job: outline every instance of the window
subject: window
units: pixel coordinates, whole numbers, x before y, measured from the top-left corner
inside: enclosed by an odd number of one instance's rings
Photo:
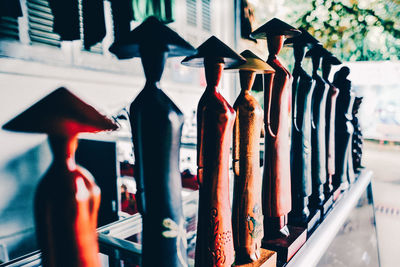
[[[197,1],[195,0],[186,0],[187,14],[187,24],[193,26],[197,26]]]
[[[0,39],[10,39],[19,40],[19,30],[18,21],[16,18],[6,17],[0,17]]]
[[[27,0],[28,14],[29,36],[32,43],[44,44],[54,46],[60,47],[60,39],[59,35],[53,32],[53,16],[47,0]]]
[[[203,30],[205,30],[209,32],[211,32],[211,13],[210,4],[211,0],[202,0],[202,26]]]

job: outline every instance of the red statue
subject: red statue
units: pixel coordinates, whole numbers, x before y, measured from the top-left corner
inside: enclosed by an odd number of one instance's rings
[[[22,132],[45,133],[49,134],[49,141],[53,154],[53,162],[47,173],[40,183],[36,192],[35,207],[36,232],[39,245],[42,251],[42,265],[46,267],[100,267],[96,229],[97,225],[97,214],[100,203],[100,191],[90,173],[75,163],[74,154],[76,150],[78,141],[77,135],[81,132],[94,132],[117,129],[117,125],[64,88],[59,88],[4,125],[3,129]]]
[[[218,91],[218,86],[224,66],[230,67],[244,63],[245,59],[239,55],[214,36],[212,36],[198,48],[198,53],[183,60],[181,64],[197,67],[204,66],[207,84],[206,89],[199,102],[197,112],[197,154],[198,178],[200,186],[199,197],[199,207],[195,263],[196,267],[217,266],[231,266],[234,261],[234,249],[232,233],[231,212],[229,196],[229,156],[233,126],[235,118],[235,111]]]
[[[236,257],[235,263],[239,264],[257,261],[260,257],[261,241],[263,237],[263,218],[261,208],[261,191],[262,179],[260,167],[260,140],[263,123],[263,111],[260,105],[250,92],[254,82],[256,74],[271,73],[276,72],[268,64],[264,62],[249,50],[246,50],[240,54],[248,61],[238,67],[240,75],[241,91],[233,106],[236,112],[236,118],[233,133],[233,150],[234,188],[232,214],[233,234]]]
[[[263,198],[264,230],[264,240],[285,236],[289,236],[289,230],[287,227],[288,214],[291,210],[291,186],[289,132],[289,80],[291,76],[289,72],[281,63],[277,57],[283,45],[284,37],[292,37],[300,34],[300,31],[278,19],[274,18],[259,28],[251,34],[255,38],[260,38],[267,39],[269,54],[267,63],[275,69],[275,75],[265,75],[264,110],[265,134],[265,150],[264,163],[263,186],[262,192]]]

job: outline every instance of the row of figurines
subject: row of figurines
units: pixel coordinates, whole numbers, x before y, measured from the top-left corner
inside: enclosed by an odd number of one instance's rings
[[[332,193],[332,175],[334,187],[341,188],[347,183],[346,172],[350,173],[349,164],[349,143],[351,132],[349,111],[352,101],[350,82],[346,79],[349,69],[343,68],[336,74],[333,84],[328,81],[330,65],[339,61],[304,30],[300,31],[278,19],[272,19],[254,32],[253,37],[267,39],[269,55],[266,63],[248,50],[239,55],[214,36],[195,49],[175,32],[151,16],[131,32],[128,37],[113,44],[110,49],[119,59],[141,57],[147,82],[130,107],[130,119],[135,157],[138,208],[143,218],[142,266],[187,266],[186,241],[181,195],[181,182],[179,170],[179,153],[183,114],[159,87],[166,58],[173,56],[187,56],[181,64],[205,68],[207,87],[198,104],[197,117],[197,156],[199,191],[199,205],[195,266],[231,266],[234,262],[239,263],[260,261],[260,246],[276,246],[276,239],[287,243],[285,256],[277,255],[286,262],[305,241],[305,229],[311,217],[308,207],[319,208]],[[15,131],[47,133],[54,157],[52,165],[38,187],[35,202],[35,213],[38,242],[41,249],[43,266],[100,266],[96,236],[97,214],[100,201],[100,191],[90,174],[75,164],[74,156],[78,133],[115,130],[118,126],[64,88],[59,88],[6,124],[2,128]],[[293,74],[293,93],[292,144],[290,149],[288,120],[290,75],[278,60],[277,55],[282,47],[285,36],[293,45],[295,56],[295,66]],[[219,92],[218,85],[224,68],[239,70],[242,90],[232,108]],[[256,73],[263,73],[265,83],[264,94],[265,111],[250,94]],[[232,212],[229,197],[229,166],[232,137],[233,143],[234,195]],[[313,77],[309,76],[300,66],[306,46],[311,47],[309,53],[313,61]],[[259,138],[264,124],[265,130],[264,172],[262,177],[259,162]],[[317,74],[320,58],[323,57],[323,79]],[[304,227],[287,228],[288,219],[291,224]],[[288,249],[293,242],[297,248]]]

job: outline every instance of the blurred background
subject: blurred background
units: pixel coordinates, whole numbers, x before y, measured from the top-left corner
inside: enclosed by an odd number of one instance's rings
[[[396,0],[347,0],[343,1],[321,0],[306,1],[296,0],[186,0],[162,1],[170,4],[163,6],[172,11],[166,18],[164,13],[153,13],[138,3],[152,6],[153,1],[140,1],[132,0],[135,15],[128,18],[130,28],[134,28],[148,15],[157,15],[195,47],[214,34],[239,53],[245,49],[250,49],[265,60],[267,56],[265,41],[250,39],[250,33],[271,18],[277,17],[296,27],[304,27],[351,70],[349,78],[356,96],[363,98],[358,116],[364,138],[362,164],[365,168],[373,171],[373,191],[379,252],[382,267],[398,266],[398,253],[400,234],[400,2]],[[0,126],[59,86],[65,86],[87,102],[109,116],[120,118],[121,131],[114,136],[107,136],[103,139],[114,142],[116,172],[112,176],[117,181],[110,192],[102,188],[104,196],[110,195],[110,211],[113,215],[104,219],[104,224],[121,217],[121,199],[114,196],[121,195],[121,185],[132,194],[136,192],[129,168],[133,163],[129,125],[126,120],[126,108],[144,86],[144,77],[139,59],[119,61],[107,49],[118,37],[119,21],[125,14],[116,6],[117,0],[104,1],[99,10],[102,15],[97,25],[103,29],[104,35],[96,44],[84,45],[88,33],[84,26],[86,18],[82,0],[78,0],[76,16],[78,37],[73,40],[66,40],[52,28],[57,17],[50,5],[55,0],[0,0]],[[0,261],[7,261],[37,249],[34,233],[32,202],[37,183],[51,162],[51,156],[45,136],[13,133],[0,130]],[[196,111],[198,99],[204,91],[205,81],[203,71],[182,66],[179,58],[168,60],[161,85],[164,90],[185,114],[185,122],[182,141],[188,145],[181,152],[181,171],[188,170],[195,173],[195,154],[193,145],[196,135]],[[221,92],[231,105],[239,92],[238,75],[228,73],[223,76]],[[292,48],[284,48],[280,56],[291,72],[293,65]],[[254,93],[262,104],[262,93],[256,82]],[[304,68],[311,74],[311,60],[304,60]]]

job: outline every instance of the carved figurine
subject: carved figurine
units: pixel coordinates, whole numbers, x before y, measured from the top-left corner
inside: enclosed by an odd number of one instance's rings
[[[349,175],[348,166],[351,159],[351,137],[353,133],[353,127],[351,123],[352,117],[352,108],[354,101],[354,94],[351,89],[351,81],[347,79],[347,77],[351,70],[347,67],[342,67],[339,71],[335,73],[333,83],[339,90],[340,92],[337,98],[336,107],[335,130],[335,174],[333,180],[333,184],[335,188],[339,188],[343,191],[347,189],[353,177]]]
[[[245,63],[245,59],[239,55],[214,36],[212,36],[197,48],[198,53],[183,60],[182,64],[195,67],[200,67],[204,66],[207,84],[206,89],[199,102],[197,112],[197,154],[198,178],[200,186],[199,195],[199,206],[195,261],[195,266],[199,267],[214,266],[231,266],[234,261],[234,251],[229,194],[229,155],[235,116],[235,111],[218,91],[218,86],[224,66],[231,67]]]
[[[312,192],[311,163],[311,109],[312,91],[313,89],[311,76],[302,68],[301,63],[304,58],[306,47],[311,47],[319,42],[305,30],[300,28],[302,34],[296,37],[288,39],[284,43],[288,45],[293,44],[295,63],[293,71],[292,94],[292,112],[291,157],[291,179],[292,201],[292,210],[289,215],[289,221],[295,225],[307,225],[310,219],[310,212],[308,208],[309,198]]]
[[[181,135],[184,118],[181,111],[159,87],[159,83],[164,69],[165,62],[167,57],[188,55],[195,53],[195,49],[177,34],[154,17],[150,17],[131,32],[123,43],[114,43],[110,49],[119,57],[125,58],[140,57],[146,78],[146,85],[130,106],[130,119],[135,157],[138,207],[143,219],[143,233],[142,266],[187,266],[187,255],[186,250],[187,244],[182,205],[181,192],[182,188],[179,167],[179,156]]]
[[[78,141],[77,135],[81,132],[94,132],[117,129],[117,124],[100,114],[97,110],[85,103],[65,88],[59,88],[4,125],[3,129],[21,132],[44,133],[48,134],[50,147],[53,153],[53,162],[46,174],[38,185],[35,197],[35,217],[37,240],[42,253],[42,266],[47,267],[101,267],[98,247],[96,230],[97,226],[97,214],[100,203],[100,190],[89,172],[76,164],[75,157]]]
[[[325,140],[326,148],[326,171],[327,179],[324,188],[325,199],[329,199],[329,198],[333,191],[332,178],[335,173],[335,124],[336,102],[337,97],[340,91],[329,81],[329,77],[332,65],[338,65],[342,64],[340,60],[332,54],[327,51],[326,52],[322,59],[322,76],[325,82],[328,82],[329,88],[326,104],[326,129],[325,133],[326,141]]]
[[[361,104],[363,99],[363,97],[356,97],[355,100],[353,107],[353,112],[352,110],[353,117],[352,122],[354,129],[352,144],[352,148],[353,164],[354,172],[359,172],[362,167],[361,162],[362,154],[363,138],[360,123],[359,125],[359,120],[357,115]]]
[[[252,88],[256,74],[271,73],[276,71],[249,50],[246,50],[240,54],[246,59],[246,63],[238,67],[240,76],[241,91],[235,102],[233,107],[236,112],[236,119],[234,124],[233,137],[233,152],[234,186],[232,216],[233,234],[235,250],[236,254],[235,259],[235,264],[242,264],[256,261],[260,259],[260,254],[261,242],[263,235],[263,221],[261,207],[261,191],[262,179],[260,167],[260,138],[263,125],[263,111],[260,105],[250,92]]]
[[[312,194],[310,204],[311,210],[321,206],[325,200],[324,191],[324,185],[327,181],[326,172],[326,139],[325,135],[326,131],[326,101],[329,90],[329,85],[319,76],[318,71],[320,65],[321,59],[327,51],[320,44],[315,46],[307,52],[306,56],[312,58],[313,72],[312,77],[315,82],[312,98],[312,114],[311,125],[312,131],[311,140],[312,178]]]
[[[251,36],[257,39],[266,39],[269,52],[267,63],[275,69],[275,75],[270,74],[265,76],[264,107],[265,136],[264,169],[263,177],[262,194],[264,222],[264,240],[273,239],[279,237],[285,237],[289,236],[289,230],[287,226],[288,214],[291,210],[291,188],[290,165],[289,128],[289,80],[291,76],[289,72],[278,59],[277,56],[282,48],[285,37],[293,37],[302,33],[300,31],[278,19],[274,18],[253,32]]]

